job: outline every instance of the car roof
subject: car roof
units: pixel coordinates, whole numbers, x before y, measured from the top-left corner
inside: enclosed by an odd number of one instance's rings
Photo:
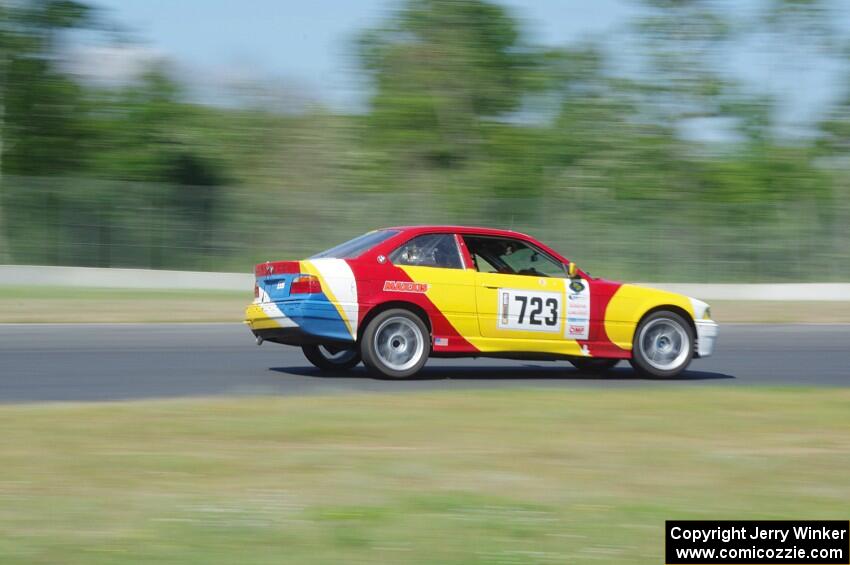
[[[438,233],[451,233],[514,238],[529,242],[558,259],[566,261],[567,259],[555,250],[541,242],[537,238],[517,231],[483,227],[448,225],[418,225],[416,226],[400,226],[381,228],[379,230],[394,230],[399,232],[398,234],[372,248],[369,252],[385,252],[397,245],[400,240],[406,240],[419,234]]]
[[[447,225],[418,225],[414,226],[398,226],[383,228],[385,230],[398,230],[409,234],[422,233],[454,233],[475,234],[496,236],[517,237],[525,239],[535,239],[528,235],[517,231],[493,228],[469,226]]]

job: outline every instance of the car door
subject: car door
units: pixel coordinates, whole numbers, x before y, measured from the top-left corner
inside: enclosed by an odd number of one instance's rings
[[[384,285],[384,291],[425,294],[433,309],[447,319],[458,334],[465,337],[478,335],[477,319],[475,307],[475,272],[471,269],[467,269],[459,248],[456,236],[450,233],[435,233],[419,235],[398,247],[389,256],[389,260],[392,265],[403,270],[410,282],[387,281]],[[441,347],[446,341],[435,332],[435,347]]]
[[[589,308],[582,309],[580,303],[584,295],[589,292],[585,287],[576,293],[577,284],[573,290],[562,262],[529,243],[518,239],[492,236],[464,235],[464,242],[476,268],[475,290],[480,332],[486,347],[496,350],[554,352],[565,354],[579,354],[580,348],[576,339],[587,338],[588,324],[581,326],[568,318],[568,308],[573,312],[583,309],[585,318],[589,317]],[[581,330],[578,336],[569,334],[577,328]]]

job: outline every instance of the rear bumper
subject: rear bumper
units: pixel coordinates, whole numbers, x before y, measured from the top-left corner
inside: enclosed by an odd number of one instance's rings
[[[299,327],[287,327],[285,328],[279,328],[251,329],[254,336],[265,341],[287,345],[299,346],[304,345],[327,345],[336,343],[343,344],[350,346],[351,340],[343,341],[315,335],[305,332]]]
[[[697,346],[696,353],[699,358],[707,357],[713,354],[717,338],[719,331],[717,323],[711,320],[697,320],[695,324],[697,332]]]
[[[245,313],[245,322],[255,336],[267,341],[291,345],[346,343],[350,344],[353,340],[349,331],[338,315],[336,310],[330,303],[307,300],[254,303],[247,307]]]

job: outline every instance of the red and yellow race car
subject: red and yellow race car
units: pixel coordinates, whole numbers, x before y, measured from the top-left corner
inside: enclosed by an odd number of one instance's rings
[[[516,359],[566,359],[582,371],[605,371],[626,358],[639,373],[656,377],[673,377],[683,371],[693,358],[711,355],[718,331],[706,303],[679,294],[591,277],[551,248],[524,234],[507,230],[450,226],[391,227],[373,231],[303,260],[268,262],[256,265],[255,299],[246,311],[246,321],[259,343],[266,341],[301,347],[308,360],[320,369],[335,370],[352,368],[362,361],[372,374],[384,378],[409,378],[421,370],[429,357],[487,356]]]

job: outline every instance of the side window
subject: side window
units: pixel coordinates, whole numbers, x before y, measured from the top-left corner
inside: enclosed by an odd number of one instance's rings
[[[453,234],[429,234],[417,236],[398,248],[390,254],[389,258],[394,265],[421,266],[459,269],[463,268],[458,247]]]
[[[529,276],[563,278],[567,277],[563,264],[543,252],[520,240],[496,237],[478,236],[464,236],[464,240],[468,249],[479,272],[525,275]]]

